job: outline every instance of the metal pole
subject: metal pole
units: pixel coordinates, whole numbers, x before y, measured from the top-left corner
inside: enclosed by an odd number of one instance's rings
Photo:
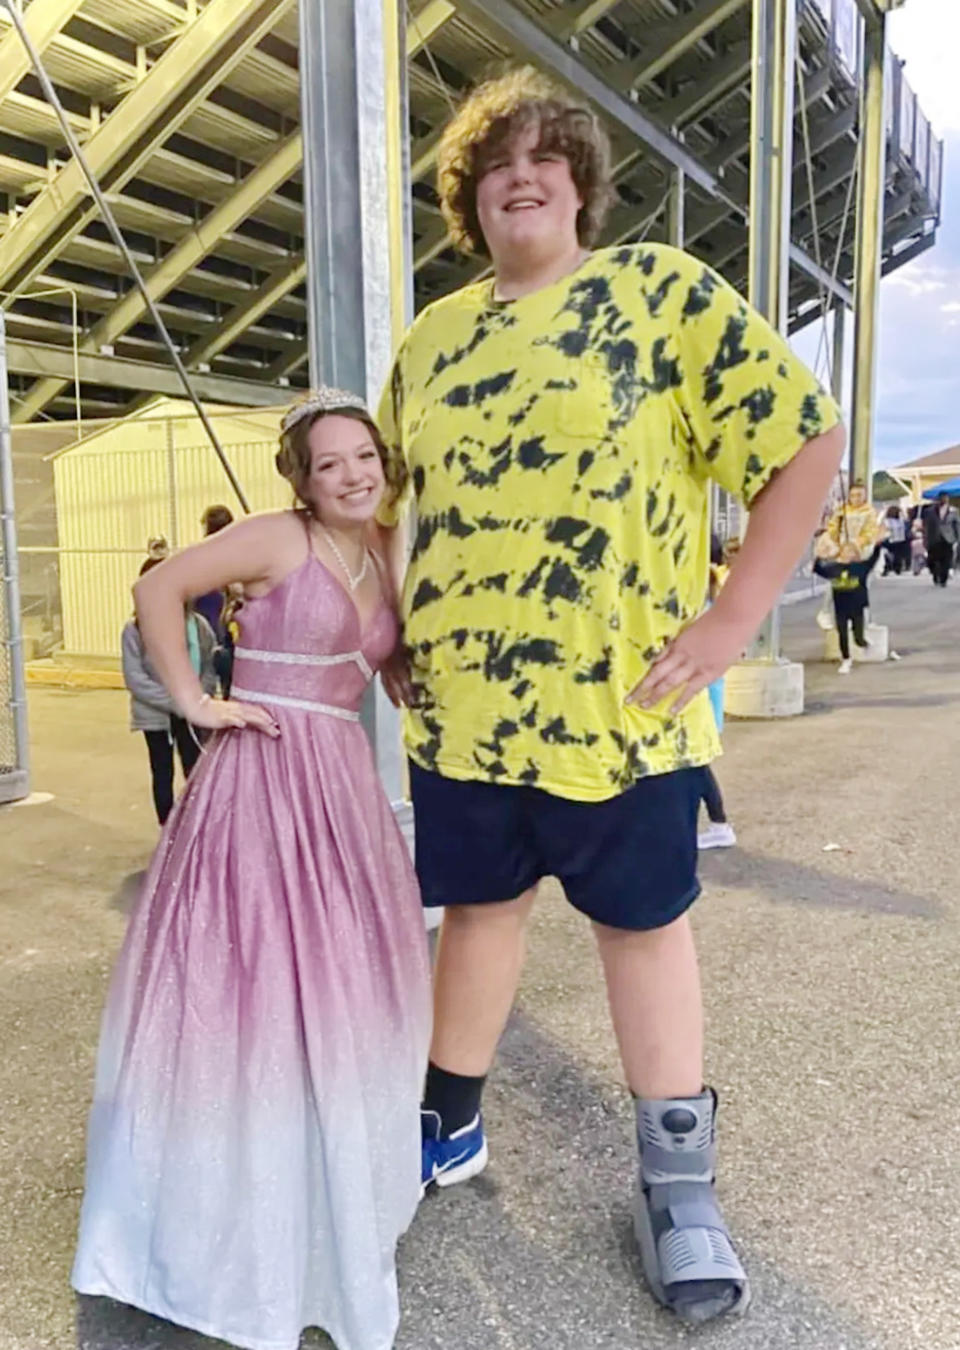
[[[751,99],[750,229],[749,242],[749,301],[781,332],[786,333],[788,303],[794,99],[794,75],[796,36],[796,0],[753,0],[753,53]]]
[[[202,424],[244,512],[251,511],[248,502],[202,405],[195,393],[189,376],[129,247],[117,224],[111,208],[87,162],[20,12],[13,0],[3,0],[30,58],[46,99],[55,112],[68,147],[80,166],[98,208],[114,242],[123,255],[129,271],[142,295],[152,321],[168,352],[186,393]],[[306,2],[301,8],[312,8]]]
[[[351,3],[300,3],[301,121],[303,136],[310,378],[313,384],[333,384],[363,394],[375,409],[395,348],[412,310],[405,103],[405,36],[398,0],[355,0]],[[369,693],[361,712],[388,796],[397,804],[403,797],[404,779],[398,717],[377,683]]]
[[[685,246],[686,176],[682,168],[676,168],[671,172],[666,214],[667,240],[673,246],[682,250]],[[711,529],[724,543],[729,534],[727,523],[729,519],[729,495],[715,484],[711,484],[709,510]],[[682,134],[673,128],[673,133],[682,139]]]
[[[796,39],[796,0],[753,0],[749,254],[749,302],[777,329],[786,335],[788,314],[794,96],[794,74]],[[780,655],[780,609],[776,605],[760,630],[750,650],[751,659],[777,661]]]
[[[885,39],[886,21],[880,16],[864,26],[864,72],[861,101],[860,132],[861,159],[858,193],[854,300],[855,308],[853,366],[852,431],[850,451],[850,482],[862,480],[870,491],[875,412],[877,365],[877,337],[881,270],[886,161],[885,89],[886,83]]]
[[[667,206],[667,234],[669,243],[680,249],[685,248],[685,175],[682,169],[675,169],[670,176],[670,189]]]
[[[2,536],[4,610],[7,633],[4,642],[7,652],[10,686],[9,706],[13,729],[15,762],[11,772],[0,776],[0,801],[19,800],[29,795],[29,746],[19,576],[19,562],[16,537],[11,427],[6,356],[6,335],[5,316],[0,309],[0,529]]]
[[[846,322],[846,306],[841,302],[834,305],[833,344],[831,375],[831,391],[836,402],[842,407],[844,393]]]
[[[176,472],[175,435],[173,418],[168,417],[165,424],[166,428],[166,440],[169,508],[169,545],[175,552],[179,547],[179,531]]]

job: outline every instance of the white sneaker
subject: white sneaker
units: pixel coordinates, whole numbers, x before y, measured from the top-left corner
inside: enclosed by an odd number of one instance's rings
[[[718,848],[727,848],[735,846],[737,841],[733,827],[728,823],[710,823],[707,828],[698,834],[698,849],[703,850]]]
[[[842,660],[838,668],[838,674],[843,676],[850,675],[852,668],[852,661],[850,658]]]

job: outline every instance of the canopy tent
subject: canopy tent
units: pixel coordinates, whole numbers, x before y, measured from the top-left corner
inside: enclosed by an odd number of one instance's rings
[[[923,493],[924,499],[932,500],[936,500],[941,494],[945,493],[951,497],[960,496],[960,475],[935,485],[927,489]]]

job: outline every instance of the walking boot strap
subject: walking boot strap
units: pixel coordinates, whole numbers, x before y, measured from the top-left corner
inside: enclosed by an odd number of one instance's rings
[[[725,1312],[743,1312],[750,1297],[747,1277],[736,1254],[716,1199],[714,1186],[716,1094],[709,1088],[697,1097],[686,1099],[637,1099],[637,1119],[641,1169],[635,1225],[647,1280],[657,1300],[687,1320],[703,1321]]]

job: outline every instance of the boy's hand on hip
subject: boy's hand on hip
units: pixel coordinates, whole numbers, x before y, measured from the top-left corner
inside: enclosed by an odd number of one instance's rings
[[[392,654],[380,668],[380,676],[384,690],[392,704],[398,709],[411,706],[413,699],[413,694],[408,655],[401,640]]]
[[[721,677],[741,655],[749,637],[740,625],[735,625],[724,618],[719,608],[714,607],[703,614],[673,639],[656,659],[645,677],[627,696],[626,703],[645,708],[651,708],[678,690],[680,694],[671,706],[670,713],[678,713],[702,690]]]

